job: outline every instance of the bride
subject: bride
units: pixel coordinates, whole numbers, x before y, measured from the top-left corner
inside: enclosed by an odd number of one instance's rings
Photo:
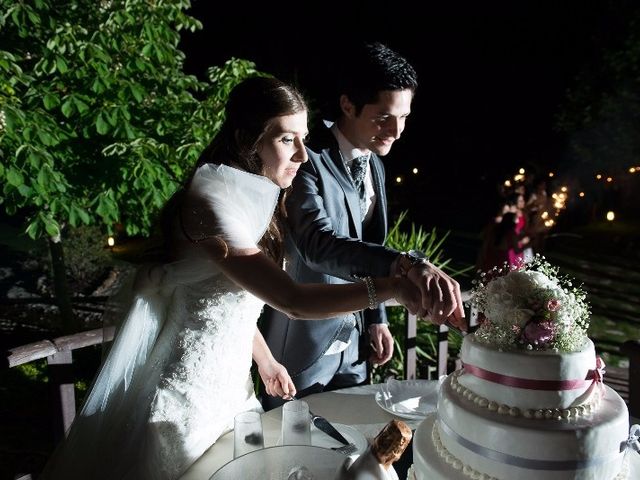
[[[260,410],[250,377],[252,357],[269,395],[285,397],[295,395],[295,388],[285,368],[275,361],[255,324],[265,303],[296,318],[326,318],[372,306],[393,297],[415,311],[420,295],[408,280],[400,278],[365,278],[363,282],[345,285],[295,284],[282,268],[282,221],[284,198],[299,166],[308,159],[303,142],[307,133],[307,107],[297,90],[273,78],[251,78],[233,89],[226,107],[226,119],[220,133],[206,149],[189,181],[169,202],[163,214],[168,261],[139,268],[131,291],[132,297],[117,334],[84,405],[64,441],[47,464],[42,479],[176,479],[223,434],[231,429],[234,416],[241,411]]]

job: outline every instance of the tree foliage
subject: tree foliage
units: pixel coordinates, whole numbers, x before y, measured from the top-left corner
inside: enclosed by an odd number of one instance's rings
[[[128,234],[148,233],[154,215],[193,166],[197,157],[221,125],[224,103],[231,88],[245,77],[258,74],[251,62],[231,58],[224,66],[209,68],[207,81],[201,81],[183,71],[185,56],[178,48],[180,31],[201,29],[201,23],[186,13],[190,5],[189,0],[26,0],[22,1],[0,0],[0,26],[3,42],[0,46],[0,181],[3,185],[0,201],[8,213],[24,215],[26,232],[33,238],[58,236],[65,225],[99,224],[111,231],[116,223],[124,224]]]

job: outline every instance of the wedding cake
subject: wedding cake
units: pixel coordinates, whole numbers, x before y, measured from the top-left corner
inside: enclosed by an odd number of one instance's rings
[[[482,275],[474,287],[473,300],[481,319],[478,331],[464,338],[461,353],[463,368],[448,376],[439,389],[437,412],[427,417],[415,431],[413,448],[414,464],[408,476],[417,480],[444,480],[491,479],[506,480],[573,479],[618,480],[634,478],[630,471],[636,474],[640,448],[640,427],[634,425],[630,436],[628,411],[624,402],[616,392],[603,384],[604,364],[595,354],[594,344],[586,336],[589,314],[584,292],[571,286],[570,281],[557,275],[557,270],[539,258],[517,269],[502,268]]]

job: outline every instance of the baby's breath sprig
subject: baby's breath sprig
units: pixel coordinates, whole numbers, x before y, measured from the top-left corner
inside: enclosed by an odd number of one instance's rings
[[[483,273],[474,281],[472,289],[472,302],[484,320],[476,333],[476,339],[501,349],[554,350],[566,352],[579,350],[584,343],[589,323],[590,311],[584,290],[573,285],[572,279],[565,275],[560,275],[557,267],[551,265],[540,255],[536,255],[532,261],[517,267],[511,267],[506,264]]]

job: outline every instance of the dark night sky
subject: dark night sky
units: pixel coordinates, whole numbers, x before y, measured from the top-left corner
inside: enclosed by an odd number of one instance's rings
[[[361,39],[382,41],[408,58],[418,71],[420,85],[408,128],[385,161],[390,178],[409,172],[415,165],[421,169],[420,180],[414,178],[400,191],[396,188],[396,198],[403,198],[403,207],[425,205],[421,210],[430,219],[429,223],[455,225],[452,216],[461,217],[470,202],[483,205],[475,220],[482,225],[493,206],[497,183],[523,166],[529,171],[562,168],[566,139],[553,131],[554,116],[581,69],[600,61],[602,50],[619,45],[628,26],[627,21],[638,5],[630,0],[479,2],[457,2],[446,7],[424,2],[420,15],[412,7],[399,6],[407,3],[347,1],[304,2],[306,15],[301,15],[301,3],[265,2],[260,8],[241,2],[215,9],[207,0],[194,1],[191,14],[203,22],[204,30],[184,36],[182,47],[187,55],[186,70],[201,76],[207,66],[220,64],[232,56],[253,60],[259,68],[287,81],[296,81],[309,97],[317,97],[323,90],[332,56],[342,43]]]

